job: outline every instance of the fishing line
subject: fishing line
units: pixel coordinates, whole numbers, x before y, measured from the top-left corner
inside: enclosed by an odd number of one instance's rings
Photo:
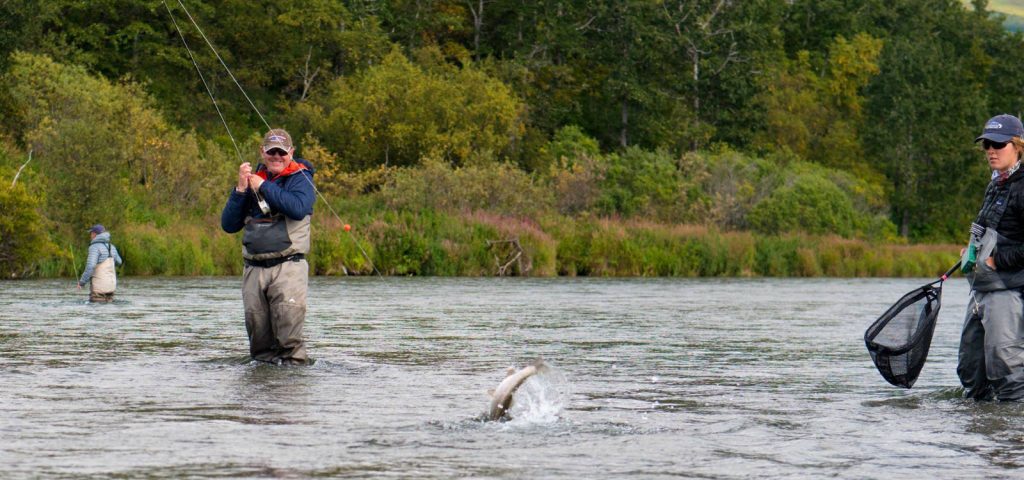
[[[217,113],[233,145],[237,155],[240,161],[245,162],[229,126],[226,121],[224,116],[221,111],[212,91],[205,78],[175,18],[165,0],[163,3],[181,40],[207,92],[211,99]]]
[[[178,0],[178,3],[202,37],[225,70],[248,102],[251,107],[260,118],[269,131],[271,127],[262,114],[252,101],[238,81],[232,73],[230,69],[216,50],[213,45],[203,31],[199,26],[181,0]],[[166,1],[164,3],[166,7]]]
[[[204,86],[209,95],[217,113],[232,143],[237,156],[240,162],[245,162],[234,136],[225,118],[213,93],[211,88],[207,82],[191,50],[166,1],[163,2],[173,23]],[[260,192],[253,191],[259,205],[264,214],[269,213],[269,206],[259,193]]]
[[[75,272],[74,283],[76,286],[80,280],[77,268],[77,262],[74,253],[73,246],[69,244],[69,250],[71,254],[72,258],[72,264]]]
[[[184,45],[195,68],[201,79],[229,136],[240,161],[244,162],[241,152],[210,87],[206,81],[200,67],[193,54],[166,1],[164,0],[163,3]],[[264,116],[255,105],[231,71],[208,38],[182,2],[178,0],[179,5],[206,43],[249,104],[252,109],[259,117],[269,132],[271,128]],[[345,223],[309,177],[302,175],[307,181],[335,218],[341,223]],[[368,262],[373,270],[378,276],[382,276],[366,252],[350,230],[346,230],[350,238]],[[254,190],[253,192],[265,214],[270,209],[266,207],[266,202],[259,193]]]

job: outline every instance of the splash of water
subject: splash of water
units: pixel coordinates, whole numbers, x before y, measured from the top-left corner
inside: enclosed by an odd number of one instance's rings
[[[508,411],[513,423],[522,424],[529,424],[552,423],[558,420],[568,405],[570,394],[570,385],[564,373],[549,364],[546,371],[532,376],[525,381],[514,394],[512,405]]]

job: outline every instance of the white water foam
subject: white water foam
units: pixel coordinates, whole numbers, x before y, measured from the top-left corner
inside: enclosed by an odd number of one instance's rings
[[[536,374],[527,379],[517,390],[513,397],[513,401],[508,413],[513,424],[537,424],[552,423],[558,420],[568,405],[570,396],[570,385],[564,373],[549,364],[545,372]]]

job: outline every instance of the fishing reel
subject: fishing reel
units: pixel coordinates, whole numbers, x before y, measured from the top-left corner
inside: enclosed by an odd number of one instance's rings
[[[266,201],[259,193],[254,191],[257,201],[259,207],[264,215],[268,215],[271,213],[271,209]]]
[[[967,274],[973,271],[977,261],[977,255],[981,240],[987,229],[983,226],[976,223],[971,223],[971,229],[970,240],[961,257],[961,273]]]
[[[271,212],[269,205],[264,198],[257,189],[253,188],[252,191],[257,201],[258,206],[264,215],[269,215]],[[259,168],[256,169],[259,171]]]

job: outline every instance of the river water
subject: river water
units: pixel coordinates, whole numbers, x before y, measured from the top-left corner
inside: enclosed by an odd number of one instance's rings
[[[874,369],[861,339],[866,326],[904,293],[927,279],[623,279],[312,278],[306,334],[315,365],[304,367],[256,364],[248,362],[238,278],[121,278],[117,303],[93,306],[65,280],[0,282],[0,462],[3,478],[319,478],[822,478],[1003,478],[1019,474],[1024,461],[1024,405],[961,401],[955,369],[958,335],[967,295],[966,282],[957,278],[946,283],[943,307],[927,365],[912,391],[889,386]],[[517,394],[511,422],[482,422],[489,395],[511,365],[519,366],[544,358],[550,370],[527,381]]]

